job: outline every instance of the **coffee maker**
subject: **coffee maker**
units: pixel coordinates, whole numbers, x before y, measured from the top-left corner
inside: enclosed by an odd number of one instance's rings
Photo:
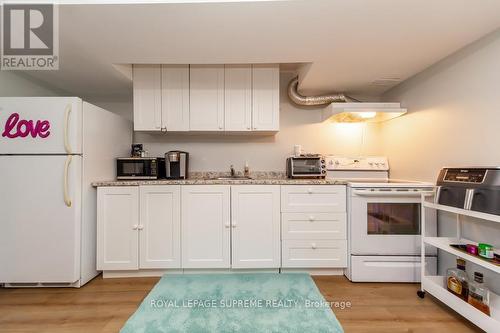
[[[188,167],[189,153],[182,151],[170,151],[165,154],[165,164],[166,172],[165,174],[167,179],[186,179],[188,175]]]

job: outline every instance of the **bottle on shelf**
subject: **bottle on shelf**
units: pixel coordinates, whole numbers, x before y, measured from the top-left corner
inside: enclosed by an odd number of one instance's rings
[[[489,298],[489,289],[484,285],[483,280],[483,274],[479,272],[474,272],[474,281],[470,283],[469,288],[468,303],[484,313],[489,316],[490,315]]]
[[[465,266],[466,264],[465,260],[461,258],[457,258],[457,268],[449,268],[447,271],[447,289],[452,293],[467,302],[468,301],[469,285],[469,280],[465,270]]]

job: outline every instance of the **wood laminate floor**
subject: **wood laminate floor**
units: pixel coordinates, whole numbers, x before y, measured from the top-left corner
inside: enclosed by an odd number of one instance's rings
[[[10,289],[0,288],[0,333],[109,333],[118,331],[158,280],[157,278],[103,279],[99,276],[81,289],[59,288]],[[343,309],[337,308],[333,310],[347,333],[364,332],[423,332],[456,333],[481,331],[457,314],[428,295],[422,300],[416,296],[418,284],[377,284],[373,283],[353,284],[343,277],[314,277],[315,282],[328,302],[350,302],[353,306]]]

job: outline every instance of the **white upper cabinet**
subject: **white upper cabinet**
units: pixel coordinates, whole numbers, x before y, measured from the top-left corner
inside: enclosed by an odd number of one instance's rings
[[[134,131],[161,131],[162,127],[161,93],[161,69],[160,65],[133,65],[133,96],[134,118]]]
[[[162,124],[166,131],[189,131],[189,114],[190,110],[189,105],[189,65],[162,65],[161,70],[161,108]]]
[[[224,65],[190,65],[190,131],[224,131]]]
[[[279,97],[279,65],[252,65],[252,90],[253,94],[252,99],[252,129],[255,131],[279,131],[279,110],[280,106]]]
[[[215,132],[245,132],[249,131],[274,132],[279,130],[279,65],[133,65],[134,130],[141,131],[181,132],[186,131]]]
[[[280,185],[240,185],[238,186],[231,186],[232,242],[232,268],[280,268]]]
[[[182,227],[182,268],[230,268],[230,186],[224,185],[186,185],[182,187],[181,205]]]
[[[252,127],[252,69],[251,65],[225,65],[225,72],[225,128],[226,131],[251,131]]]
[[[152,269],[167,268],[181,268],[180,221],[180,185],[149,185],[147,186],[140,186],[140,222],[139,226],[140,234],[139,238],[140,268]]]

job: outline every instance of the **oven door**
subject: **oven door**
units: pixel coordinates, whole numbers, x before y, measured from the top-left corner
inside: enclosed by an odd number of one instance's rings
[[[350,188],[351,203],[350,226],[351,254],[356,255],[419,255],[421,246],[421,191],[417,191],[405,189],[396,189],[380,188],[372,189]]]

